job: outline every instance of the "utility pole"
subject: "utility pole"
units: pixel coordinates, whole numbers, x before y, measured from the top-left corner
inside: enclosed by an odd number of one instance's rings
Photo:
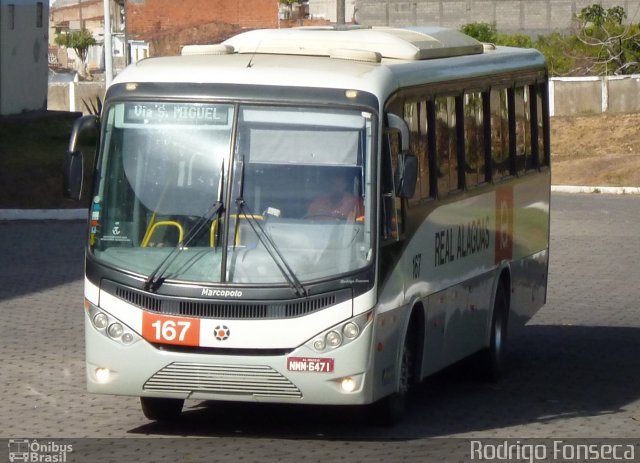
[[[337,0],[336,5],[337,3],[337,8],[336,25],[339,26],[344,26],[345,24],[345,0]]]
[[[111,19],[111,11],[110,4],[111,0],[103,0],[104,6],[104,43],[105,65],[105,84],[107,88],[111,84],[113,77],[113,55],[112,42]]]

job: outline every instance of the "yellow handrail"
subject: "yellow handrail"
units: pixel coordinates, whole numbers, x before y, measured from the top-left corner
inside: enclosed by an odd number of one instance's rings
[[[182,242],[184,237],[184,230],[181,224],[175,221],[171,220],[167,220],[161,221],[153,224],[145,235],[141,244],[141,247],[147,247],[156,228],[163,226],[170,226],[177,227],[179,232],[179,241],[177,242]]]

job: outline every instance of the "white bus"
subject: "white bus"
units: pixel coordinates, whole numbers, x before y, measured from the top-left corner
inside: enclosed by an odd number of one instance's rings
[[[548,265],[550,174],[547,68],[538,51],[484,45],[456,31],[439,28],[324,28],[249,31],[217,45],[184,47],[182,56],[147,59],[125,69],[107,90],[101,117],[87,116],[76,121],[66,160],[65,190],[71,198],[81,195],[82,155],[75,146],[81,134],[100,132],[90,209],[85,286],[86,381],[90,392],[139,396],[146,418],[166,421],[180,415],[185,399],[303,404],[371,405],[384,422],[399,418],[410,385],[474,353],[487,379],[497,379],[503,365],[508,330],[522,325],[545,303]]]

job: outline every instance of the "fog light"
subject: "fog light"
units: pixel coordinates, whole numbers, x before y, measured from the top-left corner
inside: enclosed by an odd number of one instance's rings
[[[341,387],[343,391],[348,393],[353,392],[356,388],[356,382],[353,378],[349,377],[347,377],[342,379],[341,383]]]
[[[103,329],[107,327],[108,321],[108,317],[103,313],[100,312],[94,316],[93,319],[93,323],[95,327],[99,329]]]
[[[127,332],[122,335],[121,340],[123,343],[128,344],[132,342],[133,340],[133,336],[132,334]]]
[[[326,345],[324,340],[322,339],[319,339],[315,340],[313,345],[316,350],[318,351],[322,351],[325,349]]]
[[[119,323],[114,323],[109,326],[107,331],[110,337],[111,337],[115,339],[119,338],[123,333],[123,328],[121,324]]]
[[[342,342],[342,337],[338,332],[334,331],[330,331],[326,336],[326,342],[329,346],[334,348],[340,346]]]
[[[95,370],[95,374],[96,380],[100,383],[105,383],[109,381],[110,375],[110,370],[106,368],[98,368]]]
[[[348,322],[350,323],[345,324],[342,331],[343,331],[344,336],[349,339],[355,339],[359,334],[359,329],[358,325],[352,322]]]

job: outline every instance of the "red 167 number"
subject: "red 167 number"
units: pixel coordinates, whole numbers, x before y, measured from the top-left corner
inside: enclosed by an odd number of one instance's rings
[[[158,343],[178,345],[199,346],[200,319],[164,316],[143,312],[143,328],[142,333],[144,338],[151,342]]]

